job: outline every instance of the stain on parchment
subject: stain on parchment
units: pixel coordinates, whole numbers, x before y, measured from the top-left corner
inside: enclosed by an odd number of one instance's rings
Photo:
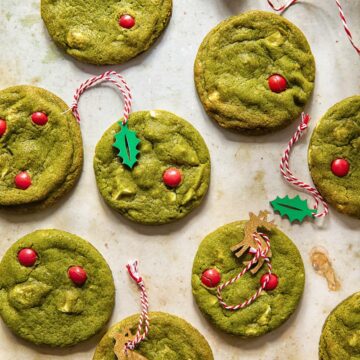
[[[59,57],[59,53],[57,48],[55,45],[50,43],[46,54],[42,61],[44,64],[48,64],[56,61]]]
[[[333,268],[326,249],[320,247],[316,247],[311,250],[310,255],[311,262],[312,266],[316,273],[324,277],[327,281],[328,286],[329,290],[333,291],[337,291],[340,289],[341,285],[337,278],[337,277]]]
[[[39,15],[35,14],[31,14],[26,16],[20,20],[21,24],[25,27],[30,27],[40,22],[40,18]]]

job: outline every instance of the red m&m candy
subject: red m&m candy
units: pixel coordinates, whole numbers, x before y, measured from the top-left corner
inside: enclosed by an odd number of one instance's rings
[[[2,137],[5,133],[7,129],[7,124],[5,120],[1,119],[0,120],[0,137]]]
[[[87,274],[85,270],[80,266],[73,266],[68,269],[68,275],[71,280],[77,285],[82,285],[86,282],[87,278]]]
[[[216,287],[219,283],[221,279],[221,276],[219,272],[215,269],[208,269],[204,271],[201,277],[201,280],[204,285],[208,287]]]
[[[21,265],[25,266],[26,267],[30,267],[34,265],[37,260],[38,257],[36,252],[33,249],[29,248],[25,248],[21,250],[20,250],[18,254],[18,259]]]
[[[278,285],[278,276],[274,274],[265,274],[261,277],[260,281],[261,287],[267,280],[267,283],[264,289],[268,291],[274,290]]]
[[[347,175],[348,174],[350,169],[350,165],[348,161],[346,159],[338,158],[339,159],[335,159],[331,164],[331,170],[333,173],[335,175],[339,177],[343,177]]]
[[[124,28],[128,29],[132,28],[135,24],[135,20],[131,15],[125,14],[126,15],[122,15],[119,20],[119,25]]]
[[[37,125],[42,126],[44,126],[48,121],[48,117],[45,113],[41,112],[34,112],[31,117],[33,122]]]
[[[182,179],[182,175],[180,170],[176,168],[168,168],[163,174],[163,181],[165,184],[166,185],[170,187],[176,187],[181,183]]]
[[[25,190],[29,187],[30,187],[32,183],[31,178],[28,172],[24,171],[23,171],[16,175],[16,176],[14,180],[15,184],[18,189]]]
[[[279,93],[285,91],[287,88],[287,83],[286,79],[282,76],[278,74],[273,74],[275,75],[271,75],[268,79],[268,83],[270,90],[276,93]]]

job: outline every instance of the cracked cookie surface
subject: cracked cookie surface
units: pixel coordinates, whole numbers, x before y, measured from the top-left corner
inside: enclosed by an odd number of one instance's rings
[[[41,0],[41,14],[49,33],[53,40],[69,54],[81,61],[100,65],[105,64],[121,64],[127,61],[148,49],[161,34],[168,24],[172,9],[172,0],[45,0]],[[123,15],[131,15],[135,20],[135,25],[130,28],[125,28],[119,25],[119,18]]]
[[[244,228],[246,221],[240,221],[225,225],[207,236],[201,243],[194,260],[192,272],[192,288],[195,299],[202,313],[217,327],[227,333],[244,337],[253,337],[262,335],[275,329],[285,322],[296,309],[302,295],[304,288],[305,277],[303,261],[297,248],[286,235],[276,228],[272,232],[263,231],[270,237],[272,254],[271,261],[273,272],[279,279],[279,283],[276,289],[271,291],[264,291],[251,305],[236,311],[225,310],[220,304],[216,296],[216,287],[210,288],[204,285],[201,280],[202,274],[206,269],[216,269],[221,275],[221,284],[236,276],[245,266],[242,261],[252,259],[253,255],[248,255],[238,258],[231,252],[230,248],[243,240],[244,236]],[[260,285],[260,278],[267,272],[267,268],[265,264],[255,276],[248,272],[239,280],[223,290],[223,297],[226,303],[236,305],[248,299],[256,292]]]
[[[80,128],[71,112],[67,111],[68,107],[60,98],[43,89],[31,86],[16,86],[0,91],[0,118],[6,121],[7,127],[6,132],[0,138],[0,207],[22,211],[31,211],[48,207],[72,189],[81,174],[83,159],[82,141]],[[28,172],[32,180],[31,186],[25,190],[17,188],[14,181],[17,174],[23,171]],[[48,121],[43,127],[36,124],[31,120],[34,112],[43,112],[47,114]]]
[[[111,315],[114,303],[114,285],[111,271],[101,254],[88,242],[74,235],[59,230],[39,230],[25,236],[12,245],[6,253],[0,263],[0,314],[7,326],[16,334],[26,340],[34,343],[60,347],[73,345],[87,339],[97,333],[106,323]],[[87,272],[87,281],[81,286],[75,285],[68,276],[68,269],[72,266],[81,266]],[[32,267],[22,266],[18,259],[18,252],[25,248],[32,248],[37,254],[37,261]]]
[[[292,23],[278,15],[262,11],[251,11],[229,18],[221,23],[206,36],[199,49],[194,68],[196,88],[202,103],[208,115],[216,121],[220,126],[249,134],[261,134],[283,128],[300,115],[313,90],[315,77],[315,62],[308,43],[302,32]],[[279,94],[269,90],[268,79],[273,74],[279,74],[287,80],[287,89]]]
[[[315,185],[325,200],[335,207],[338,211],[360,219],[360,107],[360,96],[356,95],[343,100],[329,109],[319,122],[315,129],[311,138],[308,153],[308,159],[310,172]],[[339,158],[347,160],[350,165],[349,173],[345,176],[341,177],[336,176],[331,170],[332,161]]]
[[[214,360],[212,352],[205,338],[192,326],[184,320],[180,318],[166,313],[156,312],[150,312],[150,329],[148,337],[136,348],[135,352],[143,356],[148,360],[210,360]],[[139,315],[133,315],[114,325],[101,340],[94,355],[93,360],[112,360],[115,358],[114,351],[114,336],[125,331],[130,331],[129,339],[132,339],[136,333],[139,319]]]
[[[320,360],[351,360],[360,359],[360,292],[358,292],[346,299],[335,308],[328,317],[324,325],[320,339],[319,354]]]
[[[117,151],[113,146],[115,134],[121,129],[117,122],[107,130],[97,145],[94,160],[94,166],[98,188],[105,201],[115,210],[131,220],[145,224],[164,224],[182,218],[199,205],[206,193],[210,182],[210,156],[205,142],[195,128],[187,122],[174,114],[162,110],[144,111],[132,113],[129,118],[128,125],[129,129],[137,132],[140,141],[138,163],[132,170],[122,164]],[[162,177],[165,170],[174,167],[180,169],[183,179],[179,186],[172,188],[167,187],[163,181]]]

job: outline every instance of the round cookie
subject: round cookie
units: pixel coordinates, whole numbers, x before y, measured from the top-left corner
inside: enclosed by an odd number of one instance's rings
[[[213,324],[224,332],[248,338],[263,335],[275,329],[285,322],[296,309],[303,293],[305,279],[304,266],[298,249],[286,235],[276,228],[270,232],[264,231],[270,238],[272,255],[271,260],[273,271],[278,277],[279,281],[278,285],[273,291],[264,291],[251,305],[236,311],[226,310],[220,304],[216,296],[216,287],[209,287],[202,283],[202,274],[209,269],[215,269],[221,276],[220,284],[224,283],[238,274],[245,266],[242,262],[253,258],[247,253],[238,259],[233,253],[230,248],[243,240],[246,221],[238,221],[221,227],[206,237],[201,243],[194,260],[192,272],[192,288],[195,299],[201,311]],[[248,299],[256,292],[260,285],[260,279],[265,273],[266,264],[254,275],[248,272],[239,280],[223,290],[223,297],[226,303],[235,305]]]
[[[31,86],[16,86],[0,91],[0,120],[4,125],[4,131],[0,136],[0,207],[22,211],[32,211],[49,207],[73,188],[81,173],[83,161],[82,141],[80,128],[71,112],[67,111],[68,107],[60,98],[45,90]],[[25,180],[20,176],[25,174]]]
[[[70,55],[81,61],[98,65],[109,64],[121,64],[133,58],[148,49],[161,34],[166,27],[170,19],[172,10],[172,0],[124,0],[120,1],[110,0],[90,0],[79,3],[79,0],[41,0],[41,14],[50,35],[56,43]]]
[[[157,110],[131,113],[128,123],[129,129],[136,132],[141,141],[139,147],[138,165],[131,169],[121,163],[118,152],[113,146],[115,134],[121,129],[117,122],[107,130],[97,145],[94,160],[94,166],[98,188],[101,194],[109,206],[129,219],[139,223],[154,225],[167,223],[182,218],[190,212],[200,204],[208,189],[210,178],[210,157],[206,144],[195,128],[186,121],[175,115],[166,111]],[[177,169],[181,177],[181,182],[175,186],[167,186],[163,176],[167,169]]]
[[[214,360],[212,350],[204,337],[197,330],[184,320],[180,318],[166,313],[158,312],[150,312],[150,330],[147,338],[136,348],[135,353],[139,354],[150,360],[161,359],[182,360],[186,359],[197,360]],[[135,335],[139,319],[139,315],[134,315],[127,318],[113,326],[102,339],[98,346],[94,355],[93,360],[112,360],[115,358],[114,351],[114,335],[121,333],[128,334],[130,331],[129,341]]]
[[[360,292],[358,292],[349,297],[337,306],[328,317],[324,325],[320,339],[319,354],[320,360],[354,360],[360,358]]]
[[[201,101],[208,115],[216,121],[222,127],[239,131],[250,135],[263,134],[283,128],[299,116],[310,96],[314,87],[315,71],[315,62],[308,43],[302,32],[293,24],[281,16],[263,11],[250,11],[230,18],[222,22],[206,36],[199,49],[195,62],[195,84]],[[273,75],[280,75],[287,86],[285,91],[281,82],[275,80],[273,92],[270,87],[269,78]]]
[[[340,212],[360,219],[360,109],[360,95],[345,99],[331,107],[322,118],[317,125],[310,140],[308,155],[309,168],[314,184],[323,197]],[[337,160],[340,161],[340,165],[335,163],[334,167],[333,162]]]
[[[16,242],[6,253],[0,263],[0,314],[7,326],[17,335],[33,343],[60,347],[74,345],[89,338],[101,330],[110,318],[114,304],[114,286],[112,274],[102,255],[88,242],[74,235],[59,230],[40,230],[27,235]],[[71,281],[69,268],[80,267],[87,277],[85,284],[79,275]],[[26,251],[35,254],[35,258],[27,256]]]

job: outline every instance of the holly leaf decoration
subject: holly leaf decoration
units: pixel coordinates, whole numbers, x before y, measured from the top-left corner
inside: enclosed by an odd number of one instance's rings
[[[119,150],[118,156],[122,159],[122,163],[126,165],[132,169],[137,162],[137,156],[139,153],[139,149],[138,151],[137,147],[141,140],[137,137],[136,132],[128,129],[127,124],[123,125],[120,121],[119,123],[121,130],[115,134],[115,142],[112,146]]]
[[[298,194],[295,198],[291,198],[290,199],[288,195],[283,198],[278,197],[274,200],[269,202],[275,211],[273,212],[278,212],[282,218],[287,217],[292,224],[295,221],[303,222],[306,217],[313,217],[313,215],[317,213],[317,209],[310,209],[308,206],[307,200],[302,200]]]

